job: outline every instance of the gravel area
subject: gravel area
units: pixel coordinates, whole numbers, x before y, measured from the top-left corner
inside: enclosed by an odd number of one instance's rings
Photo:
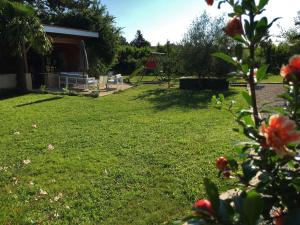
[[[119,85],[111,84],[109,85],[109,89],[108,87],[107,89],[105,85],[101,85],[100,88],[100,95],[98,96],[106,96],[112,94],[116,92],[125,90],[130,88],[134,86],[126,83],[121,84],[123,85]]]
[[[283,99],[277,97],[279,94],[284,93],[284,89],[283,84],[258,84],[256,87],[257,103],[259,108],[261,108],[264,104],[269,103],[268,106],[273,106],[277,107],[284,106],[284,102]]]

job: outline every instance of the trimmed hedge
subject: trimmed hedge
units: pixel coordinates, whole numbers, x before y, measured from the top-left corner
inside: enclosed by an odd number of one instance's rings
[[[189,90],[202,90],[207,89],[221,91],[228,90],[229,88],[229,83],[226,79],[222,78],[202,78],[186,77],[182,77],[184,78],[180,78],[180,89]]]

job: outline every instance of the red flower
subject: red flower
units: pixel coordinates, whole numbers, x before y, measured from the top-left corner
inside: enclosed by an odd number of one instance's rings
[[[241,34],[240,35],[244,34],[244,32],[242,24],[240,17],[235,16],[232,20],[230,20],[226,27],[225,26],[224,32],[228,35],[232,37],[236,35],[237,35]]]
[[[193,205],[194,210],[196,210],[196,214],[202,215],[203,214],[209,215],[210,216],[214,215],[214,211],[212,205],[210,201],[205,199],[201,199],[203,200],[199,200],[194,203],[194,207]]]
[[[290,59],[289,64],[292,69],[297,72],[300,72],[300,55],[295,55]]]
[[[276,210],[272,213],[274,218],[273,220],[273,224],[276,225],[283,225],[283,214],[281,210]]]
[[[287,66],[283,65],[281,68],[280,73],[281,76],[287,79],[289,79],[290,74],[292,74],[292,72],[293,72],[291,67],[288,65]]]
[[[296,55],[292,57],[291,58],[288,65],[283,65],[280,72],[281,76],[288,80],[290,80],[290,75],[294,74],[295,75],[296,75],[299,80],[300,78],[300,55]]]
[[[260,129],[260,133],[266,138],[266,144],[270,147],[272,147],[277,154],[283,156],[289,155],[290,156],[294,156],[295,153],[288,149],[286,145],[293,143],[300,143],[300,131],[296,131],[296,123],[285,116],[275,115],[274,115],[270,117],[269,122],[269,126],[267,126],[264,122],[262,125]]]
[[[274,219],[274,224],[277,225],[283,225],[283,217],[281,216]]]
[[[227,158],[223,157],[219,157],[216,161],[216,166],[220,171],[224,171],[226,168],[228,164],[228,162]]]
[[[213,6],[214,1],[215,0],[205,0],[207,4],[211,6],[212,4]]]

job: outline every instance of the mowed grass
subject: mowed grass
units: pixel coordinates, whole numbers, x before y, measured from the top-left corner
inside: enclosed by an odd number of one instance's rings
[[[218,179],[215,167],[215,158],[221,155],[234,155],[232,143],[243,138],[238,134],[231,131],[236,125],[230,114],[221,112],[210,106],[210,99],[214,93],[210,91],[195,92],[173,89],[167,90],[158,86],[147,85],[138,87],[106,97],[95,99],[91,98],[32,94],[0,100],[0,206],[0,224],[76,224],[133,225],[167,224],[188,213],[194,200],[204,197],[203,178],[210,177],[224,190],[228,181]],[[229,100],[236,99],[238,104],[243,104],[239,89],[233,89],[225,93]],[[54,146],[53,150],[48,149],[49,144]],[[38,128],[33,128],[31,124],[36,124]]]
[[[260,81],[260,83],[281,83],[283,82],[283,78],[279,75],[269,75],[269,76],[264,79],[265,80]],[[243,79],[239,79],[233,82],[240,82],[244,83],[247,82]]]

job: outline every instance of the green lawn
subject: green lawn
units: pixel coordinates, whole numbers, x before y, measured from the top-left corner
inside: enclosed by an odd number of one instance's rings
[[[260,82],[261,83],[281,83],[283,82],[283,78],[279,75],[271,75],[269,76]],[[239,79],[235,81],[233,82],[245,82],[245,80],[243,79]]]
[[[130,78],[130,82],[135,83],[140,82],[159,81],[159,77],[151,75],[144,75],[143,77],[139,75],[137,76],[133,76],[135,77]],[[124,78],[125,80],[129,78],[129,76],[124,76]]]
[[[96,99],[91,98],[32,94],[0,100],[0,208],[0,224],[74,224],[133,225],[166,224],[188,212],[193,201],[204,196],[202,181],[204,177],[210,177],[225,189],[227,181],[218,180],[214,162],[216,157],[224,154],[233,156],[232,143],[242,137],[231,131],[236,126],[230,114],[219,111],[208,105],[213,93],[208,91],[196,92],[162,89],[158,86],[146,85],[105,97]],[[228,98],[242,101],[237,88],[225,93]],[[47,149],[49,144],[54,145],[54,150]],[[32,124],[37,124],[37,129],[32,128]],[[22,160],[30,160],[28,164]]]
[[[283,82],[283,78],[279,75],[272,75],[270,76],[269,76],[265,79],[261,82],[263,83],[281,83]]]

